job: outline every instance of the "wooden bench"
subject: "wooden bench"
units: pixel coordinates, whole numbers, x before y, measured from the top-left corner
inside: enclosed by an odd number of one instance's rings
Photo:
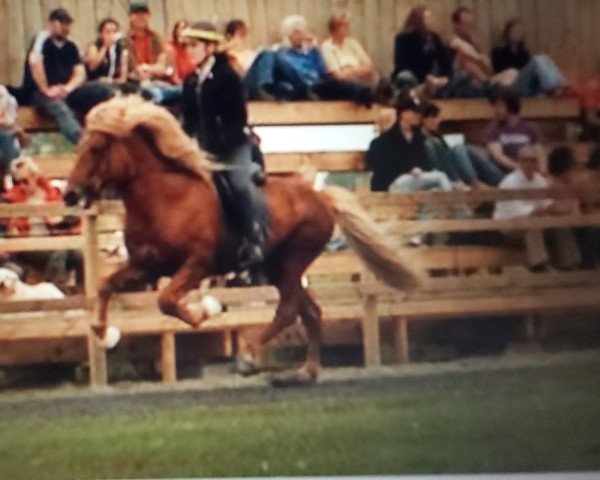
[[[278,125],[324,125],[373,124],[382,115],[394,115],[393,109],[376,106],[370,109],[357,106],[351,102],[335,101],[333,102],[250,102],[248,107],[250,124],[255,126]],[[435,100],[441,109],[441,118],[445,121],[442,125],[444,132],[463,132],[470,143],[481,143],[481,129],[493,116],[493,111],[487,100],[473,99]],[[579,116],[579,106],[575,99],[532,98],[523,100],[522,114],[524,118],[536,121],[542,128],[548,140],[564,141],[566,137],[566,126],[568,122],[577,120]],[[20,107],[18,117],[18,124],[27,131],[33,133],[55,131],[56,126],[53,120],[40,115],[31,107]]]

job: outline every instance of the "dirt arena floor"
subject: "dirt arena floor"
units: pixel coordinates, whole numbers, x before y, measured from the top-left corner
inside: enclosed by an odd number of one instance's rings
[[[418,389],[444,390],[475,382],[485,377],[494,376],[501,382],[503,377],[509,377],[519,370],[565,365],[600,366],[600,350],[591,350],[554,353],[528,351],[522,352],[510,351],[500,356],[481,357],[441,363],[422,363],[402,366],[398,365],[373,368],[325,368],[317,384],[301,387],[275,388],[271,386],[271,375],[263,374],[245,379],[232,373],[229,365],[206,366],[202,379],[180,381],[172,386],[143,382],[123,382],[100,389],[95,389],[67,384],[55,387],[42,389],[8,390],[0,393],[0,418],[23,416],[40,418],[76,415],[90,416],[201,405],[236,405],[275,402],[288,399],[329,395],[354,397],[367,396],[371,394]]]

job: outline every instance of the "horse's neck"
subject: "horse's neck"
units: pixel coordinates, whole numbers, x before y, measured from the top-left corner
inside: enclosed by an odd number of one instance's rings
[[[134,133],[127,143],[132,159],[135,164],[135,173],[133,177],[127,184],[122,186],[121,193],[126,206],[134,206],[138,209],[146,207],[149,214],[156,200],[163,205],[165,197],[174,200],[181,195],[182,196],[192,188],[197,188],[200,181],[203,185],[199,188],[210,188],[209,184],[203,180],[194,177],[181,170],[174,168],[161,158],[161,154],[153,149],[142,135]]]

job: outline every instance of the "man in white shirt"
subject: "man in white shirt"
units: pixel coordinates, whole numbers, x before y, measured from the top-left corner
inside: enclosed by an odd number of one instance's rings
[[[531,146],[525,146],[519,149],[517,163],[519,167],[506,176],[498,187],[502,189],[524,190],[529,189],[546,189],[550,187],[550,182],[539,173],[539,161],[536,150]],[[512,200],[497,202],[493,217],[497,219],[507,219],[548,215],[554,215],[561,213],[554,208],[554,203],[550,200]],[[528,263],[532,271],[544,271],[548,265],[549,258],[545,243],[543,230],[529,230],[525,231],[518,231],[504,232],[509,239],[521,239],[525,241]],[[561,268],[574,268],[579,264],[581,259],[572,231],[567,229],[557,229],[549,232],[553,237]]]

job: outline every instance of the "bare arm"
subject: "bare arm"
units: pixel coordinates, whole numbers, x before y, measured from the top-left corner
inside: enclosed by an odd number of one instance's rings
[[[469,43],[455,36],[450,42],[449,44],[452,49],[456,50],[457,54],[461,55],[468,60],[475,62],[477,66],[483,70],[485,74],[490,75],[493,73],[491,59],[485,54],[479,52]]]
[[[66,93],[70,93],[85,82],[86,78],[86,73],[83,64],[79,64],[74,67],[72,75],[68,83],[65,85]]]
[[[32,52],[29,56],[28,60],[32,76],[38,88],[41,92],[45,94],[48,90],[48,84],[43,61],[43,56],[36,52]]]
[[[84,57],[84,61],[88,68],[92,71],[96,70],[102,63],[108,49],[104,45],[99,48],[94,44],[90,44],[86,50]]]
[[[489,142],[486,147],[491,156],[499,163],[509,169],[513,170],[517,168],[517,163],[511,158],[504,154],[502,146],[499,142]]]

